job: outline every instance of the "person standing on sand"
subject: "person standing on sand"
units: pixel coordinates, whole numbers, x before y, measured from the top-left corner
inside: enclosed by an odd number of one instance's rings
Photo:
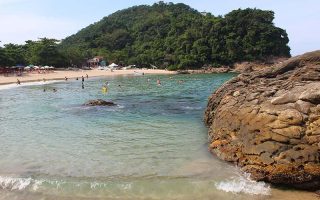
[[[86,74],[86,78],[88,79],[88,74]]]

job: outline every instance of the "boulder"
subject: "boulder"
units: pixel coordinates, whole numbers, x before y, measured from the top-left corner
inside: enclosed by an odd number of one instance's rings
[[[234,163],[246,172],[251,173],[253,179],[260,181],[265,181],[275,184],[291,186],[302,189],[313,190],[320,190],[320,62],[320,50],[295,57],[266,69],[249,73],[243,73],[229,81],[216,91],[209,99],[204,119],[209,129],[209,150],[220,158]]]
[[[106,101],[101,99],[97,99],[95,100],[90,100],[83,105],[88,106],[115,106],[116,104],[110,101]]]

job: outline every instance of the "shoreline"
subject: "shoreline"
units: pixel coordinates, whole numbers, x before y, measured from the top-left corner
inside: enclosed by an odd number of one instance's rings
[[[0,85],[6,85],[13,84],[17,83],[17,79],[19,79],[21,83],[36,82],[44,81],[42,80],[45,79],[46,81],[59,80],[64,80],[66,76],[69,79],[73,79],[77,78],[81,79],[83,75],[86,79],[86,74],[88,74],[89,78],[96,77],[120,76],[135,75],[135,72],[146,75],[155,74],[153,75],[177,74],[177,72],[173,71],[160,70],[156,69],[157,70],[151,69],[137,69],[119,70],[115,70],[112,72],[110,71],[100,70],[94,69],[96,70],[81,70],[77,71],[69,70],[63,71],[65,70],[55,70],[55,71],[43,74],[35,73],[23,73],[23,76],[12,76],[6,77],[2,75],[0,77]]]

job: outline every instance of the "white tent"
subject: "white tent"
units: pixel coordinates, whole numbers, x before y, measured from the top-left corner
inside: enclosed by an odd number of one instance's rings
[[[50,66],[49,69],[54,69],[54,67],[52,66]]]
[[[116,67],[118,66],[118,65],[114,63],[111,64],[107,67],[113,67],[111,68]]]
[[[24,68],[26,70],[30,70],[32,68],[28,66]]]
[[[44,66],[44,69],[49,69],[51,67],[47,66]]]
[[[45,69],[45,67],[40,67],[40,69]]]
[[[35,69],[39,69],[39,67],[37,66],[32,67]]]

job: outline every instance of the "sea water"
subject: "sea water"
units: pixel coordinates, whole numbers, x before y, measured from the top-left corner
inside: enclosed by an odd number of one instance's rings
[[[280,196],[290,199],[300,197],[304,200],[307,194],[273,189],[266,183],[251,181],[249,175],[242,173],[233,165],[219,160],[207,152],[207,129],[202,120],[208,98],[215,90],[236,74],[210,74],[208,75],[177,75],[125,76],[85,79],[83,90],[80,80],[23,84],[19,86],[0,86],[0,199],[22,199],[27,200],[50,199],[187,199],[276,199]],[[114,102],[117,106],[107,107],[89,107],[82,104],[91,99],[102,99]],[[106,95],[100,90],[107,80],[109,84]],[[161,85],[156,84],[157,79],[161,80]]]

